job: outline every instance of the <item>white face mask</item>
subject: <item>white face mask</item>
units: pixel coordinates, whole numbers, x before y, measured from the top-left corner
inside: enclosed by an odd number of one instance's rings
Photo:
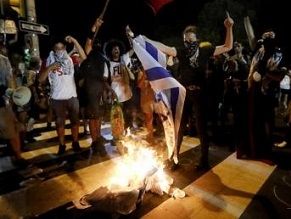
[[[62,58],[64,56],[65,52],[65,50],[58,50],[55,52],[56,56],[59,56],[57,57]]]

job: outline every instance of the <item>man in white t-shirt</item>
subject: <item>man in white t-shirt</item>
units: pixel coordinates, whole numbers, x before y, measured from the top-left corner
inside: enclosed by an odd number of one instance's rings
[[[66,50],[66,41],[74,44],[75,47],[80,55],[85,54],[83,49],[77,41],[77,40],[70,36],[68,36],[64,39],[58,38],[52,40],[52,49],[50,52],[46,62],[46,67],[40,71],[38,82],[44,82],[48,76],[48,79],[51,87],[50,91],[51,98],[50,102],[51,104],[52,110],[56,118],[56,125],[57,133],[59,141],[59,148],[57,154],[60,155],[64,154],[66,149],[65,138],[65,121],[68,114],[71,124],[71,132],[73,140],[72,147],[74,151],[80,151],[81,149],[78,141],[79,131],[79,102],[77,97],[76,86],[74,76],[74,67],[73,62],[71,58],[68,54]]]
[[[125,124],[125,128],[132,127],[132,114],[131,116],[132,108],[132,91],[130,85],[130,80],[134,80],[134,76],[128,68],[128,66],[130,63],[130,58],[134,53],[133,49],[130,49],[128,52],[124,53],[125,49],[124,45],[120,40],[113,39],[104,44],[105,53],[109,60],[109,64],[104,66],[104,80],[108,82],[106,86],[112,93],[114,98],[116,98],[121,104],[124,116]]]

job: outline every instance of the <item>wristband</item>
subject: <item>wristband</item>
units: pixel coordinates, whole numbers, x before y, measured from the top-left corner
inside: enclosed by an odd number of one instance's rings
[[[90,31],[89,36],[88,34],[88,38],[92,40],[95,34],[95,31]]]

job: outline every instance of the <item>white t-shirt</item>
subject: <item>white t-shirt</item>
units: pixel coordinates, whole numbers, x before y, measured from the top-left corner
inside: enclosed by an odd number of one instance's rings
[[[73,97],[77,97],[76,86],[74,76],[74,67],[72,59],[69,57],[67,53],[66,53],[64,57],[60,60],[61,63],[61,67],[55,71],[49,73],[49,74],[48,78],[51,86],[50,89],[51,98],[57,100],[65,100],[69,99]],[[46,66],[47,66],[54,62],[59,60],[52,60],[53,53],[51,53],[47,61]]]
[[[117,96],[119,102],[124,102],[132,98],[132,91],[130,85],[128,84],[124,84],[121,72],[121,63],[125,64],[123,65],[128,65],[130,62],[129,52],[120,57],[121,62],[110,61],[110,69],[108,69],[107,65],[104,65],[104,77],[107,78],[109,77],[109,71],[111,74],[111,87],[115,92]]]

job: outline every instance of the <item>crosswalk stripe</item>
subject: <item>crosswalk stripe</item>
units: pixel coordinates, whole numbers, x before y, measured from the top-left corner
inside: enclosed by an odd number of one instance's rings
[[[101,186],[106,186],[107,180],[114,169],[114,166],[119,158],[115,156],[118,152],[116,147],[106,146],[107,150],[111,159],[92,165],[69,174],[64,174],[45,181],[31,187],[23,188],[13,192],[6,194],[0,196],[0,203],[1,209],[5,209],[5,214],[12,218],[20,217],[29,213],[36,215],[44,213],[49,210],[55,208],[95,190],[97,188]],[[30,160],[38,156],[46,155],[50,155],[52,159],[56,158],[57,144],[53,144],[55,145],[22,153],[24,158]],[[199,145],[199,141],[196,138],[185,137],[181,150],[181,153]],[[44,141],[56,135],[54,131],[47,131],[38,138],[38,141]],[[88,148],[91,142],[90,138],[80,140],[81,147]],[[101,128],[109,128],[108,124],[104,124]],[[62,198],[55,199],[55,194]],[[36,197],[35,194],[42,194]],[[18,206],[17,208],[12,207],[14,206]],[[44,127],[40,125],[39,127]]]
[[[271,166],[258,161],[242,160],[236,159],[235,154],[231,154],[231,155],[209,171],[186,187],[184,190],[187,196],[182,199],[175,199],[171,198],[167,200],[159,206],[144,216],[143,219],[150,218],[157,218],[158,215],[163,215],[167,218],[171,219],[178,218],[207,218],[211,219],[224,218],[238,218],[243,212],[251,201],[253,197],[273,171],[275,170],[276,166]]]
[[[146,213],[141,218],[145,219],[150,218],[165,218],[173,219],[180,218],[207,218],[211,219],[224,218],[231,219],[240,217],[264,183],[277,167],[271,166],[261,162],[248,160],[237,160],[234,153],[230,154],[228,157],[198,178],[189,182],[185,188],[180,188],[187,194],[183,199],[169,197],[150,211]],[[122,156],[119,152],[117,147],[111,146],[110,144],[105,146],[109,159],[102,159],[97,157],[97,163],[92,162],[92,155],[82,158],[86,166],[71,172],[54,176],[31,186],[23,187],[11,192],[0,195],[0,218],[4,211],[7,218],[18,218],[28,215],[40,215],[78,199],[86,194],[90,193],[101,186],[107,186],[108,181],[114,174],[115,168]],[[44,131],[41,136],[36,138],[44,146],[27,152],[22,152],[24,158],[30,160],[36,160],[40,157],[46,156],[48,160],[53,160],[59,158],[56,154],[58,147],[57,141],[51,141],[49,140],[56,137],[56,131]],[[185,135],[181,149],[181,153],[187,152],[194,149],[199,146],[199,139]],[[12,164],[9,157],[0,157],[0,174],[5,174],[5,172],[15,169]],[[80,144],[82,148],[89,149],[91,142],[90,135],[85,138],[80,139]],[[46,167],[45,171],[55,171],[63,164],[58,164],[54,163]],[[181,160],[181,164],[186,166],[192,164],[190,158],[185,157]],[[75,154],[69,150],[71,146],[68,142],[66,155]],[[109,122],[102,125],[102,130],[110,128]],[[108,139],[112,138],[111,134],[107,132],[103,135]],[[220,149],[216,147],[210,147],[210,153]],[[43,128],[46,124],[37,124],[35,128]],[[66,135],[70,135],[70,130],[66,128]],[[167,150],[164,147],[164,157],[166,157]],[[39,163],[43,162],[40,158]]]

